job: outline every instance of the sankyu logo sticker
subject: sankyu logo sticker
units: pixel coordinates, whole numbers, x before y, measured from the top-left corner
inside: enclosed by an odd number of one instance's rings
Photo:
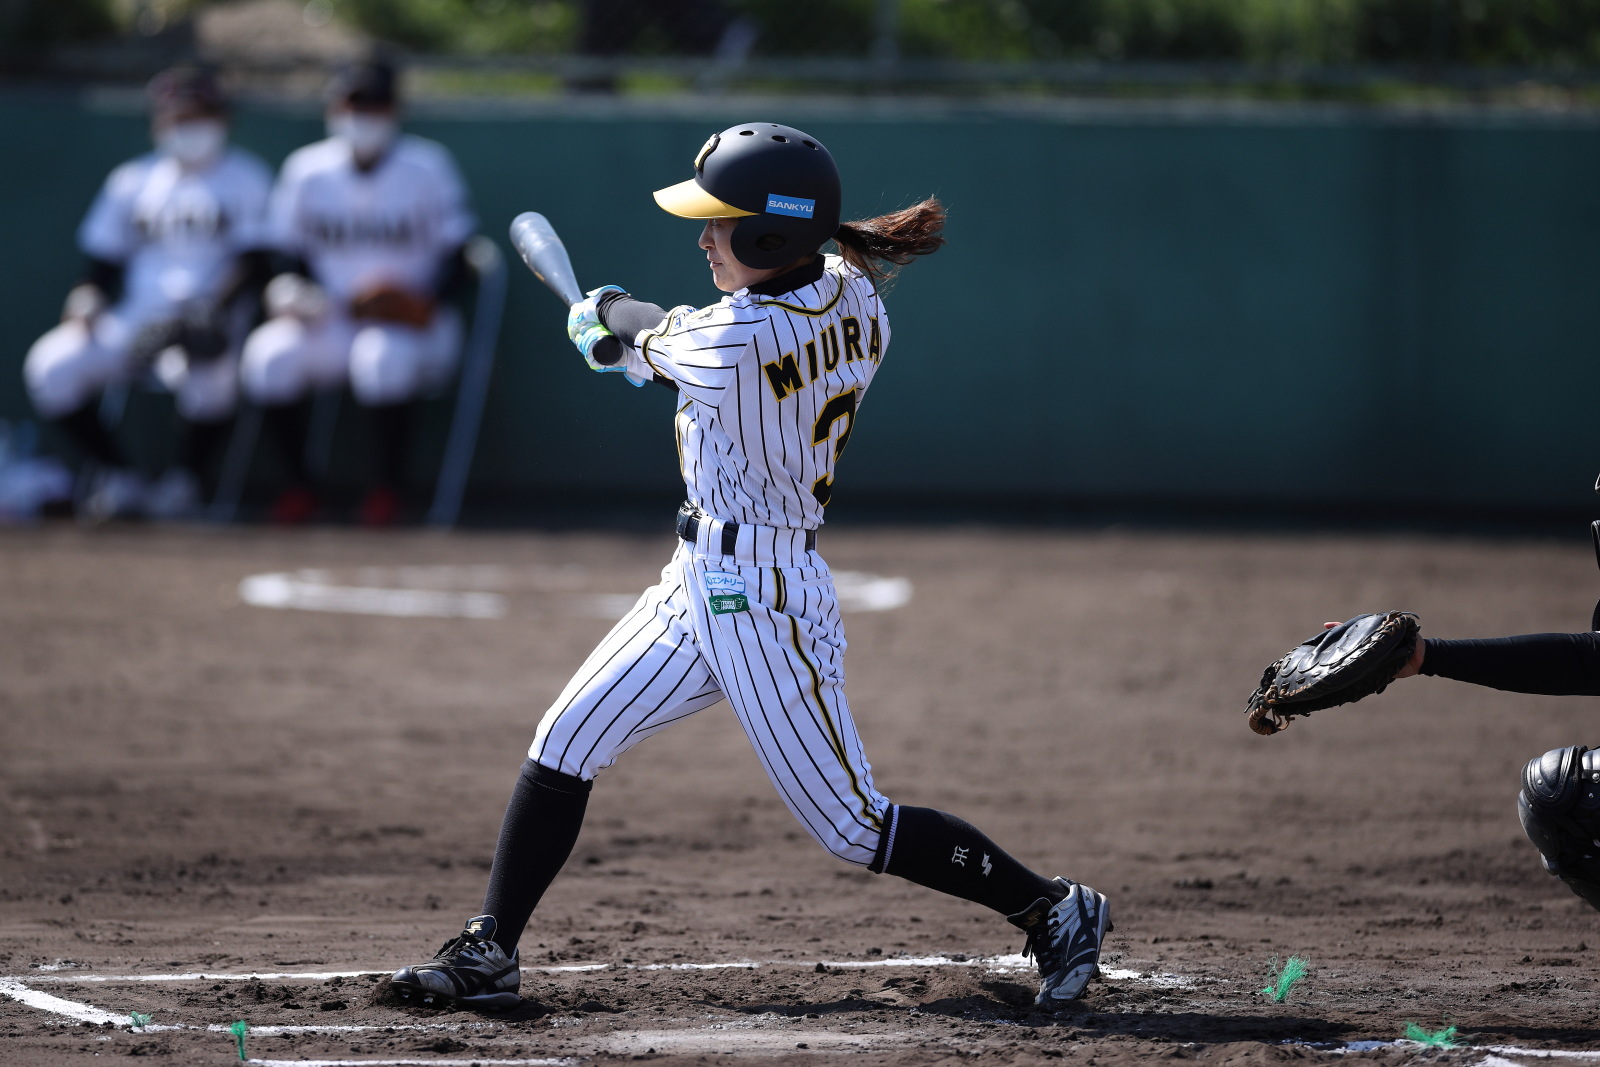
[[[769,193],[766,204],[765,211],[769,213],[810,219],[815,216],[815,200]]]
[[[704,583],[708,604],[713,615],[748,611],[749,607],[745,581],[740,575],[723,572],[707,571],[704,576]]]

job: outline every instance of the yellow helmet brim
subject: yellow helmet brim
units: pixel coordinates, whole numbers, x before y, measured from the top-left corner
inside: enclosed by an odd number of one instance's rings
[[[680,217],[694,219],[726,218],[750,216],[758,213],[741,209],[726,203],[706,192],[694,178],[656,191],[653,195],[656,202],[663,210]]]

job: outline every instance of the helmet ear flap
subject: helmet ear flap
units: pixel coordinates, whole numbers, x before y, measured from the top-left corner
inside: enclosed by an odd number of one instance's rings
[[[795,220],[773,215],[758,215],[741,218],[732,235],[731,248],[736,259],[747,267],[762,270],[782,267],[801,257],[809,250],[802,240],[805,220]]]

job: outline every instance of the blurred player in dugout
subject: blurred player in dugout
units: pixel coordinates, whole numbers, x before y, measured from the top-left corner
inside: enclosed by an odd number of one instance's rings
[[[120,165],[108,177],[77,232],[78,244],[89,260],[85,276],[69,293],[60,323],[31,346],[22,368],[27,390],[38,416],[75,444],[87,461],[79,470],[77,499],[84,514],[97,519],[140,514],[161,518],[183,517],[197,507],[203,469],[224,438],[237,402],[238,353],[269,271],[263,231],[271,173],[257,157],[228,143],[228,105],[214,76],[208,71],[176,69],[157,76],[149,87],[155,150]],[[180,429],[173,461],[153,483],[136,471],[100,416],[103,392],[150,374],[174,394]]]
[[[322,493],[304,459],[310,394],[347,385],[368,416],[370,479],[358,516],[367,525],[387,525],[402,517],[403,474],[415,401],[445,387],[454,372],[464,330],[459,312],[448,303],[469,277],[463,248],[476,227],[463,183],[450,153],[439,144],[400,132],[396,74],[388,64],[372,63],[346,68],[336,76],[327,101],[328,138],[295,151],[284,163],[271,197],[268,228],[274,248],[289,264],[265,289],[267,320],[249,334],[242,353],[241,376],[245,396],[264,409],[264,430],[278,452],[287,480],[272,509],[275,522],[304,523],[320,512]]]

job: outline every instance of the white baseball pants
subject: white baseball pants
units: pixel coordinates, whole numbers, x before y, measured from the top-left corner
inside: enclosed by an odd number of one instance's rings
[[[682,543],[653,585],[596,648],[540,722],[529,756],[548,768],[589,780],[634,744],[727,697],[767,773],[791,811],[821,845],[841,860],[867,867],[874,857],[890,802],[876,790],[845,697],[843,659],[846,647],[831,575],[821,557],[804,549],[804,532],[741,525],[736,556],[720,554],[721,522],[702,521],[696,545]]]
[[[274,405],[295,402],[314,389],[349,385],[358,402],[367,405],[386,405],[408,401],[443,387],[453,371],[462,342],[462,321],[455,308],[440,307],[428,327],[420,329],[396,324],[355,321],[344,315],[331,314],[311,324],[292,316],[273,317],[251,332],[244,345],[241,370],[244,392],[255,403]]]

